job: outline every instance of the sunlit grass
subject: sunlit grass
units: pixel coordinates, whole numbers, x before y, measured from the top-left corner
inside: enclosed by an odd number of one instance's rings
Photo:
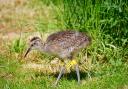
[[[54,75],[56,74],[49,74],[37,71],[30,70],[26,70],[21,67],[22,63],[21,63],[15,59],[9,59],[3,56],[0,56],[0,64],[1,62],[0,68],[1,72],[0,75],[0,79],[1,89],[9,89],[7,88],[14,89],[33,89],[37,88],[40,89],[45,88],[51,89],[55,87],[53,85],[55,81],[57,76]],[[127,64],[123,64],[122,66],[118,66],[118,67],[110,65],[111,66],[107,66],[101,65],[102,70],[98,70],[92,71],[95,73],[92,75],[92,79],[89,79],[87,76],[86,72],[82,72],[81,70],[81,75],[82,83],[81,85],[77,85],[77,81],[75,72],[71,72],[70,74],[65,74],[60,81],[58,86],[56,87],[59,89],[66,89],[64,88],[71,89],[77,89],[75,88],[84,89],[113,89],[117,88],[122,89],[122,88],[126,89],[123,87],[127,86],[128,82],[127,76],[128,72],[127,71],[128,67]]]

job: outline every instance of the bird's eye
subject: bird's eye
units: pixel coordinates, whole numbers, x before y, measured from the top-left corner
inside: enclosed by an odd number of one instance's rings
[[[31,44],[31,46],[34,46],[34,44]]]
[[[36,44],[36,43],[32,43],[31,46],[37,45]]]

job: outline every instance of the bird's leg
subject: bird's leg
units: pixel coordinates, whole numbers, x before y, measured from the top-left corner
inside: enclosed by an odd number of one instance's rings
[[[77,61],[72,59],[67,65],[66,63],[66,68],[68,69],[73,66],[75,66],[76,74],[77,74],[78,84],[80,84],[80,78],[79,67],[77,63]]]
[[[92,79],[90,74],[90,70],[87,74],[88,74],[88,78],[91,79]]]
[[[77,76],[78,82],[79,85],[80,83],[80,78],[79,67],[77,63],[75,66]]]
[[[62,66],[59,74],[57,79],[55,83],[56,86],[61,77],[64,72],[65,68],[65,66]]]

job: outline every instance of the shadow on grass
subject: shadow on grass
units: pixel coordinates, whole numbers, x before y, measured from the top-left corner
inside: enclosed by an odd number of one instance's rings
[[[67,80],[77,80],[77,74],[76,74],[76,71],[71,71],[70,73],[65,73],[65,74],[63,74],[61,78],[66,78]],[[83,79],[85,80],[85,79],[88,79],[89,77],[94,77],[93,72],[83,72],[83,71],[80,71],[80,78],[82,81]],[[52,75],[53,76],[57,78],[59,74],[59,73],[57,73]],[[88,74],[90,74],[88,75]],[[89,76],[90,75],[90,76]]]

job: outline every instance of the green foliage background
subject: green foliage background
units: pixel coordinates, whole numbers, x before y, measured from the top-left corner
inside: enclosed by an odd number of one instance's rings
[[[128,44],[128,9],[127,10],[128,5],[128,1],[126,0],[103,0],[105,1],[99,0],[64,0],[64,16],[65,26],[68,28],[78,29],[85,32],[86,31],[91,32],[91,30],[100,30],[97,32],[100,32],[102,36],[102,38],[106,39],[107,37],[108,41],[117,46],[121,46],[126,47],[126,44]]]

